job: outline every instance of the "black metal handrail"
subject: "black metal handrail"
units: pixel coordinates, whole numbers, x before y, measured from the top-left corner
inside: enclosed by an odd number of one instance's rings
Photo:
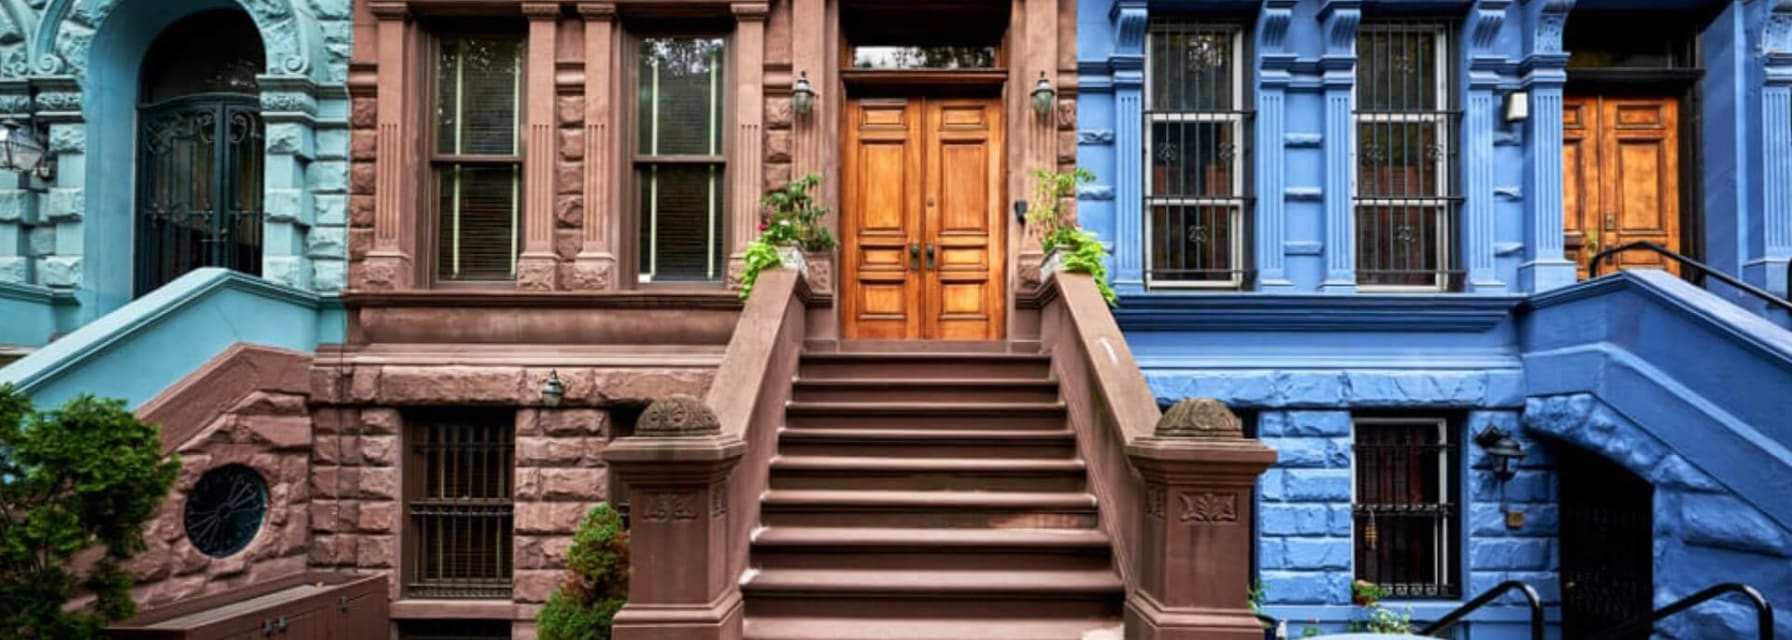
[[[1792,303],[1765,290],[1746,283],[1736,278],[1667,248],[1655,242],[1639,241],[1604,249],[1591,258],[1588,266],[1590,276],[1596,278],[1601,276],[1601,267],[1610,256],[1632,250],[1646,249],[1694,270],[1701,279],[1707,276],[1714,277],[1727,285],[1755,296],[1772,306],[1792,312]]]
[[[1530,640],[1545,640],[1545,626],[1544,609],[1540,598],[1535,589],[1523,582],[1514,580],[1503,582],[1488,590],[1434,622],[1419,630],[1418,635],[1430,636],[1459,622],[1470,614],[1503,596],[1510,591],[1517,590],[1527,600],[1530,611]]]
[[[1728,593],[1739,593],[1744,595],[1756,609],[1758,630],[1758,639],[1763,640],[1772,640],[1774,630],[1773,609],[1757,590],[1747,585],[1738,583],[1721,583],[1656,610],[1645,616],[1634,619],[1611,629],[1596,634],[1586,640],[1603,640],[1625,637],[1630,634],[1653,629],[1655,624],[1661,620]]]

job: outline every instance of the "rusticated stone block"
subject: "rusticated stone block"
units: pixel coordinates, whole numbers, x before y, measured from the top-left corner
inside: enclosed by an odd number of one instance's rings
[[[372,407],[360,410],[360,423],[362,435],[397,435],[402,427],[402,414],[396,409],[384,407]],[[357,371],[355,383],[358,388],[363,380],[363,371]],[[377,381],[377,375],[367,375],[366,378]]]
[[[522,466],[564,466],[578,463],[586,456],[583,439],[563,438],[519,437],[516,443],[517,465]]]
[[[571,261],[579,252],[582,242],[580,234],[576,229],[561,229],[555,231],[554,243],[555,253],[561,260]]]
[[[533,291],[552,291],[557,288],[558,274],[558,260],[552,257],[544,257],[536,258],[524,257],[518,261],[516,277],[516,285],[518,289]]]
[[[328,565],[354,565],[357,559],[358,538],[354,536],[338,535],[313,536],[307,551],[307,557],[313,564]]]
[[[515,566],[519,569],[564,569],[566,555],[572,543],[572,536],[517,536],[515,543]]]
[[[371,249],[373,242],[373,230],[369,228],[350,228],[347,235],[349,260],[363,260]]]
[[[524,502],[515,505],[515,531],[519,533],[548,534],[570,534],[576,530],[578,524],[585,514],[588,504],[574,502]]]
[[[335,498],[346,497],[353,494],[358,483],[360,469],[351,467],[318,467],[313,469],[310,480],[312,495],[322,498]]]
[[[307,557],[303,555],[292,555],[260,561],[249,567],[248,571],[247,582],[253,584],[300,573],[306,568]]]
[[[360,129],[370,129],[375,127],[377,122],[377,103],[375,98],[356,98],[351,101],[350,123],[353,128]]]
[[[397,468],[362,468],[359,473],[358,496],[365,498],[374,499],[397,500],[400,495],[400,487],[399,474]]]
[[[377,501],[361,503],[357,509],[356,526],[359,531],[365,533],[388,533],[393,531],[396,525],[399,512],[396,502]]]
[[[161,604],[195,597],[203,593],[208,581],[206,576],[200,574],[164,580],[151,589],[146,604]]]
[[[1060,164],[1075,163],[1077,159],[1077,133],[1073,130],[1062,130],[1057,133],[1057,160]]]
[[[361,456],[367,464],[379,466],[392,466],[397,464],[399,453],[398,437],[391,435],[366,435],[358,438],[358,448]]]
[[[334,533],[342,530],[344,522],[340,517],[345,504],[334,501],[328,502],[314,502],[306,506],[309,512],[309,523],[312,530],[321,533]]]
[[[556,164],[555,181],[555,194],[574,194],[581,193],[583,188],[583,178],[582,163],[562,160]]]
[[[377,135],[374,129],[358,129],[350,133],[350,159],[355,160],[371,161],[377,156]]]
[[[576,127],[560,129],[558,137],[558,149],[561,157],[570,160],[579,160],[583,158],[585,142],[584,128]]]
[[[785,96],[774,96],[766,98],[764,118],[765,127],[769,129],[787,129],[791,127],[793,110],[790,98]]]
[[[516,601],[534,603],[545,602],[552,593],[559,585],[564,573],[563,571],[547,570],[516,570],[513,576],[513,596]]]
[[[565,227],[579,227],[583,225],[584,212],[582,195],[573,194],[557,196],[555,200],[555,218],[558,225]]]
[[[786,163],[791,161],[792,151],[792,133],[787,130],[768,130],[764,137],[764,147],[765,161],[771,163]]]
[[[788,164],[770,164],[765,166],[764,173],[762,191],[769,192],[783,188],[792,178],[793,167]]]
[[[564,126],[577,126],[583,123],[584,101],[581,96],[559,96],[556,102],[556,112],[559,125]]]
[[[509,404],[516,402],[521,376],[521,369],[516,367],[431,366],[387,366],[380,372],[378,388],[380,401],[396,404]]]
[[[597,369],[588,371],[561,371],[560,375],[567,386],[566,398],[585,404],[646,403],[658,398],[676,394],[681,394],[701,397],[706,393],[713,375],[713,371],[693,369]]]
[[[542,432],[552,436],[601,436],[607,432],[608,414],[602,410],[592,409],[560,409],[541,411],[538,423]]]
[[[360,536],[356,548],[356,565],[365,568],[381,568],[394,566],[397,556],[398,541],[396,535],[366,535]]]
[[[348,214],[349,224],[353,227],[364,227],[371,228],[375,223],[376,198],[372,195],[351,195],[348,200]]]
[[[252,416],[238,419],[240,423],[254,440],[263,443],[276,450],[304,450],[310,446],[312,437],[310,418],[305,416]]]
[[[376,189],[377,176],[374,163],[356,162],[351,164],[350,173],[350,194],[374,194]]]
[[[519,466],[515,472],[513,499],[520,502],[525,501],[536,501],[542,499],[542,486],[540,469],[535,467],[523,467]]]
[[[575,467],[573,468],[545,468],[539,470],[543,496],[550,500],[572,500],[596,502],[603,499],[607,491],[606,473],[603,468]]]

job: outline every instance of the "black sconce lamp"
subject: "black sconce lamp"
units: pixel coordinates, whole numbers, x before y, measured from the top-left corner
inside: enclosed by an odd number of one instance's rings
[[[1475,436],[1475,442],[1491,460],[1493,466],[1491,472],[1499,483],[1501,511],[1505,514],[1507,527],[1515,529],[1524,526],[1524,512],[1509,510],[1506,505],[1505,485],[1517,475],[1516,463],[1526,455],[1522,445],[1508,433],[1496,427],[1490,426]]]
[[[540,391],[542,405],[549,408],[557,407],[561,404],[565,391],[564,385],[557,375],[557,371],[551,370],[549,376],[544,382]]]
[[[795,112],[800,115],[808,115],[812,110],[817,94],[807,79],[806,70],[799,72],[798,78],[792,88],[792,101]]]
[[[12,171],[24,174],[34,175],[46,181],[53,177],[53,170],[43,135],[38,132],[35,126],[21,124],[14,120],[9,119],[0,123],[0,170]]]
[[[1033,106],[1038,116],[1044,118],[1050,113],[1057,93],[1047,77],[1045,71],[1041,71],[1039,78],[1030,94]]]
[[[1017,223],[1025,225],[1027,221],[1027,215],[1029,204],[1026,200],[1016,200],[1013,204],[1013,208]]]

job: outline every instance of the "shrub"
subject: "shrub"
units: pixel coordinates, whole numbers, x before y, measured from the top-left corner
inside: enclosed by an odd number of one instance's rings
[[[537,617],[539,640],[609,640],[613,618],[626,602],[628,587],[629,543],[620,515],[611,505],[604,503],[593,508],[580,524],[566,558],[568,570],[563,584],[552,595]]]
[[[180,468],[176,458],[163,454],[158,427],[141,421],[119,401],[80,396],[53,411],[37,411],[25,395],[6,385],[0,387],[0,636],[48,638],[96,637],[107,623],[131,617],[137,611],[129,593],[135,577],[122,565],[144,548],[143,527],[163,501]],[[77,595],[92,596],[86,605],[71,608],[66,605]],[[98,547],[104,551],[89,562],[85,551]]]

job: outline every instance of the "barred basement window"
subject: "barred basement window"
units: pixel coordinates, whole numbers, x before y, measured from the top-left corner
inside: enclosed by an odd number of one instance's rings
[[[1355,114],[1358,163],[1355,204],[1358,286],[1367,290],[1447,291],[1455,286],[1452,254],[1458,198],[1456,194],[1454,126],[1456,113],[1450,109],[1453,78],[1447,25],[1435,22],[1393,21],[1365,22],[1359,32]]]
[[[414,598],[507,598],[511,597],[513,509],[513,417],[507,412],[460,411],[423,416],[411,431],[410,456],[405,465],[409,523],[406,550],[408,560],[407,596]]]
[[[1145,206],[1146,279],[1150,287],[1238,287],[1243,283],[1245,247],[1245,140],[1248,115],[1245,104],[1241,27],[1176,20],[1153,22],[1147,42],[1146,80],[1148,137]]]
[[[1454,598],[1460,596],[1459,514],[1461,489],[1458,468],[1459,445],[1448,420],[1435,418],[1359,418],[1354,421],[1354,499],[1355,578],[1376,584],[1392,598]]]
[[[506,620],[479,620],[459,619],[455,620],[433,620],[407,621],[400,623],[400,639],[405,640],[508,640],[512,637],[511,630],[511,622]]]
[[[723,277],[726,266],[723,243],[725,165],[722,144],[725,80],[723,72],[724,40],[717,37],[647,37],[640,40],[638,57],[635,168],[638,193],[637,265],[639,282],[717,282]]]
[[[513,280],[522,234],[521,196],[522,172],[519,138],[523,45],[518,35],[488,35],[446,38],[439,42],[436,83],[435,138],[432,160],[438,209],[436,258],[438,279],[449,281]]]

